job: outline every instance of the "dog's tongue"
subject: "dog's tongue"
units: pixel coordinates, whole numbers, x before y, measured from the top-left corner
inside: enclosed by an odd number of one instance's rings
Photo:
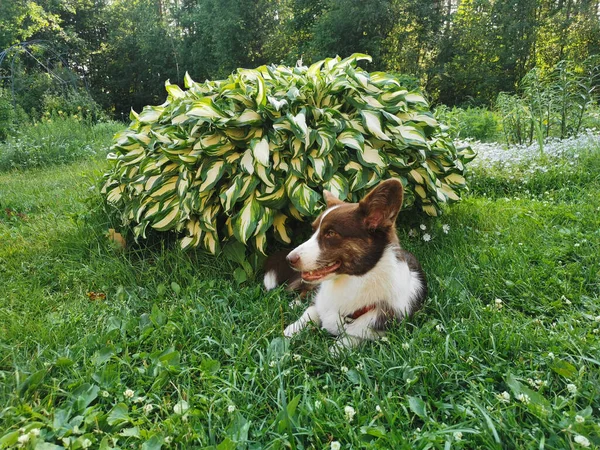
[[[337,263],[330,266],[315,270],[301,273],[302,279],[306,281],[314,281],[318,280],[331,273],[338,269],[341,263]]]

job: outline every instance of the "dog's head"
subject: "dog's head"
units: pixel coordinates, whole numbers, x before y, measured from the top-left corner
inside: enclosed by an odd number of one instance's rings
[[[326,209],[312,224],[314,232],[310,239],[288,254],[287,259],[292,268],[300,272],[303,280],[310,283],[318,283],[342,274],[353,275],[362,275],[374,267],[389,244],[398,242],[395,227],[396,218],[402,206],[403,190],[401,182],[395,179],[390,179],[381,183],[358,203],[344,203],[327,191],[323,192],[326,203]]]

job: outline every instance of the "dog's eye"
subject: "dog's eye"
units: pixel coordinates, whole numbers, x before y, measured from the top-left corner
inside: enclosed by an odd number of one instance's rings
[[[324,235],[326,238],[330,238],[334,237],[338,235],[338,233],[331,229],[329,230],[327,230]]]

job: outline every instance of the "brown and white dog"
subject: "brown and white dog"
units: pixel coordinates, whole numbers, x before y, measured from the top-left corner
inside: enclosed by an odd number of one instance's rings
[[[391,179],[381,183],[358,203],[344,203],[325,190],[326,209],[312,224],[314,232],[310,239],[296,248],[287,255],[287,261],[295,272],[285,273],[285,267],[276,264],[276,257],[267,262],[264,283],[269,290],[286,281],[294,289],[301,288],[303,284],[318,285],[313,302],[298,320],[285,328],[284,335],[290,337],[300,332],[310,321],[339,337],[336,345],[350,347],[366,339],[376,339],[382,336],[390,321],[408,316],[420,308],[427,294],[426,278],[417,259],[410,253],[401,248],[396,233],[395,222],[402,205],[403,193],[402,184],[397,180]]]

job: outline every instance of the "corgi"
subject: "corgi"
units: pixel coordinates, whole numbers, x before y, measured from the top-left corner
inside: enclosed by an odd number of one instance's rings
[[[396,232],[395,222],[403,201],[402,183],[394,178],[380,183],[358,203],[346,203],[338,199],[328,191],[324,191],[325,209],[312,224],[313,234],[308,240],[287,254],[279,253],[268,259],[265,268],[264,284],[267,291],[287,281],[289,289],[305,291],[316,289],[313,302],[298,320],[285,328],[284,333],[285,337],[291,337],[303,330],[310,321],[334,335],[339,336],[334,347],[352,347],[365,340],[372,340],[382,337],[391,321],[411,315],[421,307],[427,295],[427,286],[425,274],[415,256],[401,248]],[[284,255],[289,266],[282,264]]]

